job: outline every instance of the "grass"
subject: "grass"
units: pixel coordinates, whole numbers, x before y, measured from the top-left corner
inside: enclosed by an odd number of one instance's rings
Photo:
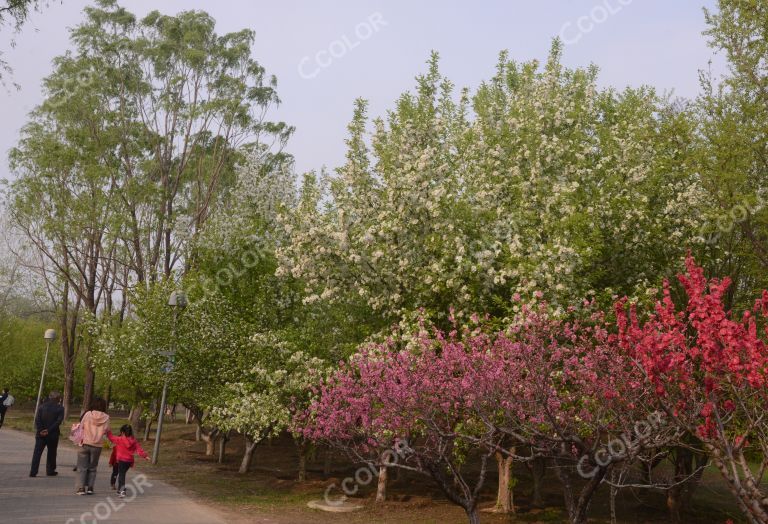
[[[340,515],[311,510],[306,505],[310,500],[321,499],[327,486],[334,481],[338,486],[343,478],[354,473],[354,468],[343,456],[333,456],[331,477],[323,477],[322,453],[308,459],[308,481],[296,482],[298,459],[295,446],[289,437],[277,439],[256,449],[251,471],[244,475],[237,473],[243,448],[242,439],[235,437],[228,445],[224,464],[218,464],[214,457],[206,456],[204,443],[195,440],[195,427],[182,421],[165,423],[159,464],[154,466],[144,462],[136,463],[138,468],[177,487],[225,513],[229,522],[267,522],[301,524],[349,523],[362,524],[373,522],[391,524],[422,523],[449,524],[466,522],[463,510],[448,502],[427,477],[403,473],[389,484],[389,502],[374,504],[373,482],[353,500],[365,506],[361,512]],[[520,481],[515,491],[515,503],[522,509],[514,516],[482,513],[481,519],[483,523],[565,522],[560,488],[551,472],[544,492],[547,509],[528,509],[530,483],[527,471],[521,467],[515,474]],[[689,522],[720,524],[730,518],[736,522],[744,522],[715,468],[709,468],[694,496],[693,512],[686,517]],[[618,504],[620,522],[669,522],[663,493],[646,490],[624,490]],[[28,431],[32,428],[32,413],[13,407],[5,419],[8,427]],[[594,523],[609,522],[607,490],[603,488],[594,500],[590,513]],[[493,506],[495,493],[495,473],[489,476],[481,507]],[[111,426],[116,427],[126,422],[124,417],[114,417]],[[151,440],[141,444],[151,454]],[[68,419],[67,424],[78,420],[76,413]]]

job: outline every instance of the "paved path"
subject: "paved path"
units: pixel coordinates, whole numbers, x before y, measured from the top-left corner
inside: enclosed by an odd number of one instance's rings
[[[45,477],[45,451],[41,463],[41,471],[36,478],[29,478],[29,470],[34,441],[32,435],[4,428],[0,430],[0,524],[95,524],[105,522],[117,524],[137,523],[148,524],[225,524],[227,520],[215,511],[195,502],[170,485],[142,475],[142,471],[135,468],[129,472],[126,481],[128,497],[119,500],[109,486],[110,468],[107,455],[102,455],[97,475],[94,496],[78,496],[74,494],[76,473],[72,471],[76,454],[65,437],[60,441],[58,456],[58,477]],[[131,499],[132,485],[138,494]]]

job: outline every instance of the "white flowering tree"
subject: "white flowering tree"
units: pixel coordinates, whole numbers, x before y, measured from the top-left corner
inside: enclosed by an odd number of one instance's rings
[[[284,217],[295,215],[295,209],[307,206],[308,192],[300,202],[292,157],[285,155],[273,155],[264,150],[254,149],[245,152],[243,161],[236,170],[237,178],[232,191],[219,205],[195,243],[193,272],[200,292],[215,289],[237,306],[240,315],[252,322],[256,332],[283,330],[292,325],[292,337],[302,339],[296,345],[311,354],[335,360],[349,353],[356,343],[368,334],[359,308],[342,307],[325,303],[303,304],[304,286],[301,280],[279,270],[276,252],[287,247],[291,240],[291,226]]]
[[[404,93],[386,119],[374,119],[372,134],[367,134],[366,102],[358,101],[351,125],[346,164],[331,176],[306,178],[301,203],[286,221],[293,242],[279,251],[281,273],[305,280],[306,302],[337,302],[362,305],[390,323],[419,308],[438,315],[454,305],[460,314],[475,310],[503,315],[512,295],[542,289],[554,305],[591,294],[636,293],[674,266],[697,239],[696,209],[705,198],[687,156],[693,140],[687,112],[676,110],[648,88],[615,91],[596,88],[597,68],[570,70],[560,64],[561,44],[555,41],[549,61],[518,64],[501,54],[497,74],[471,95],[465,89],[457,99],[452,84],[439,74],[436,55],[430,60],[428,74],[418,77],[416,93]]]
[[[170,350],[172,312],[166,304],[173,285],[169,282],[159,282],[149,288],[136,288],[129,296],[131,305],[124,323],[102,323],[91,317],[87,318],[85,333],[93,340],[92,363],[102,377],[111,384],[113,395],[131,401],[131,423],[136,429],[153,400],[157,398],[163,383],[163,367],[166,359],[161,352]]]
[[[173,319],[174,311],[167,303],[170,292],[178,286],[171,281],[160,281],[147,290],[137,291],[132,295],[130,316],[122,325],[97,333],[94,358],[97,367],[114,386],[116,390],[134,398],[134,405],[142,403],[146,409],[152,401],[157,401],[165,379],[170,380],[170,402],[185,404],[195,415],[195,421],[200,427],[200,435],[206,443],[206,454],[212,455],[215,443],[221,432],[220,428],[209,423],[207,415],[215,404],[215,400],[226,385],[224,374],[228,361],[243,351],[247,344],[251,328],[227,299],[216,292],[194,295],[185,309],[177,312],[177,321]],[[133,424],[138,423],[139,410],[134,410]],[[173,357],[169,357],[169,351],[174,351]]]
[[[269,332],[255,334],[250,338],[251,347],[237,358],[231,359],[225,372],[227,383],[216,400],[216,406],[211,409],[211,422],[224,431],[236,431],[245,438],[245,449],[239,471],[244,474],[249,469],[255,448],[266,439],[279,435],[290,427],[294,415],[307,407],[312,386],[318,384],[325,374],[328,365],[322,360],[298,350],[289,341],[290,337],[287,333]]]

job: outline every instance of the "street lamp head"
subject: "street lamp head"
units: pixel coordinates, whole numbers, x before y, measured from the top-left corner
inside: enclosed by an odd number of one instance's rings
[[[187,305],[187,298],[185,292],[182,290],[176,290],[171,293],[169,298],[168,305],[172,307],[176,307],[183,308]]]
[[[53,329],[47,329],[44,334],[44,339],[48,341],[54,341],[56,338],[56,331]]]

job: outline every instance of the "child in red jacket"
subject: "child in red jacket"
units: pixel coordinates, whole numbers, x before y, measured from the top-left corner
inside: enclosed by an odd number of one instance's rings
[[[111,431],[107,431],[106,436],[115,446],[112,452],[109,463],[113,466],[113,470],[111,478],[111,483],[112,489],[115,489],[115,480],[117,480],[117,489],[119,498],[125,497],[125,478],[127,470],[134,465],[134,454],[137,454],[148,461],[150,459],[133,435],[132,427],[126,423],[120,429],[120,436],[114,436]]]

